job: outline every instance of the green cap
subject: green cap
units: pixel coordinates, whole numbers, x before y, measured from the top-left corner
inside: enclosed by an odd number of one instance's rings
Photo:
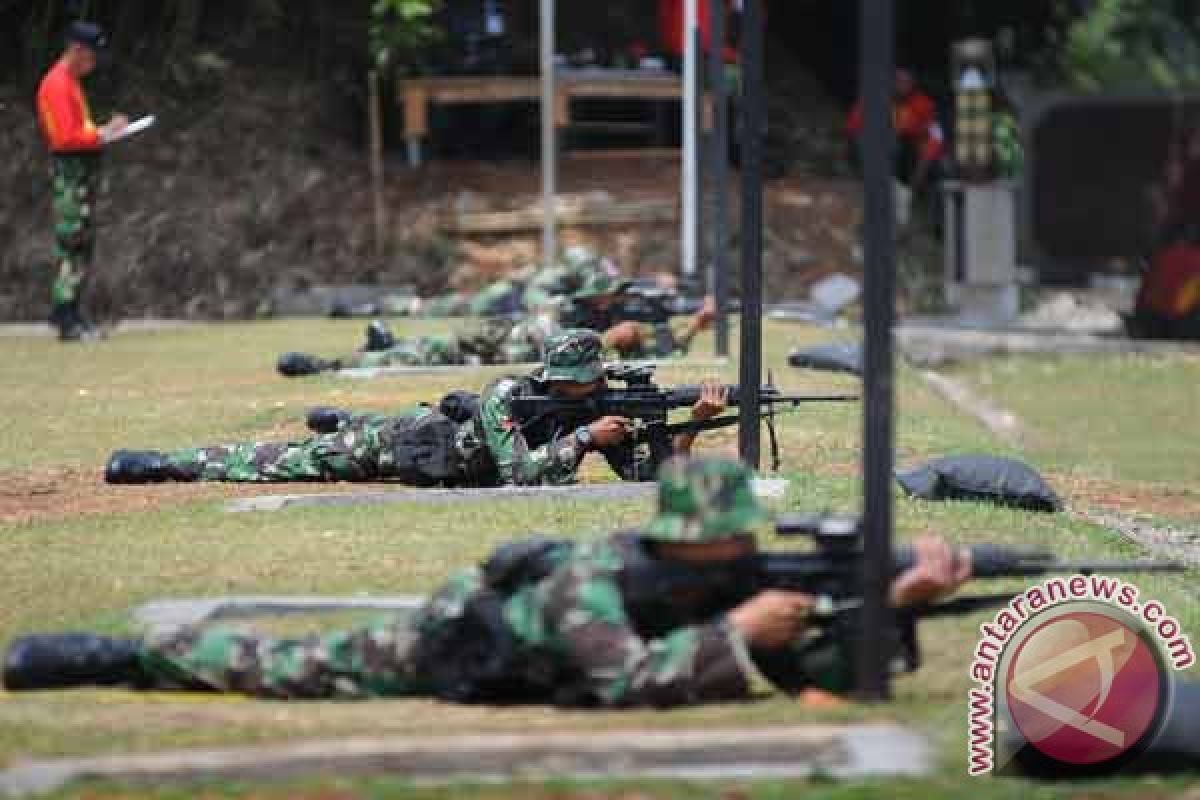
[[[603,360],[604,345],[600,336],[594,331],[586,329],[569,329],[548,338],[545,343],[545,351],[540,378],[546,381],[567,381],[581,383],[590,383],[599,379],[605,375]]]
[[[659,489],[658,515],[644,528],[644,535],[653,540],[676,542],[706,542],[730,538],[740,533],[749,532],[773,516],[754,496],[751,484],[754,472],[742,463],[729,459],[675,457],[662,464],[658,475]]]
[[[629,285],[629,281],[619,281],[603,271],[597,270],[590,273],[585,279],[581,287],[573,295],[573,299],[582,299],[618,293],[624,291]]]

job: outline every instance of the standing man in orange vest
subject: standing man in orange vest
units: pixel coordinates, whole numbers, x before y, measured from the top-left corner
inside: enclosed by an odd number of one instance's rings
[[[40,125],[52,159],[52,170],[56,273],[51,289],[52,305],[50,320],[59,330],[61,341],[74,341],[95,338],[95,331],[80,310],[80,297],[92,267],[95,233],[93,220],[96,176],[103,147],[127,127],[128,119],[119,113],[99,128],[93,122],[80,81],[95,69],[99,54],[107,47],[107,38],[97,25],[77,21],[68,29],[66,50],[41,81],[37,94],[37,107]]]
[[[922,194],[930,183],[940,179],[940,164],[945,152],[945,142],[934,101],[919,88],[913,75],[909,70],[901,68],[896,71],[892,109],[897,148],[896,159],[896,178],[910,188],[914,195]],[[852,144],[851,159],[857,160],[857,144],[863,125],[862,99],[855,103],[846,125],[846,132]]]

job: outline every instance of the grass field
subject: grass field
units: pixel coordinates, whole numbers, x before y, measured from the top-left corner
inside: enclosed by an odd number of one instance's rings
[[[128,609],[151,598],[238,593],[406,593],[430,590],[449,570],[479,558],[497,542],[531,530],[587,536],[644,519],[652,509],[647,500],[388,506],[227,515],[221,505],[229,498],[281,489],[222,485],[107,487],[99,479],[104,457],[115,447],[167,447],[302,435],[304,409],[320,403],[386,411],[454,389],[480,387],[494,373],[351,382],[330,376],[286,381],[273,373],[274,355],[289,348],[334,353],[356,345],[363,326],[358,322],[299,321],[213,326],[122,336],[97,345],[67,348],[47,339],[4,339],[0,409],[0,644],[25,631],[80,629],[129,632]],[[692,786],[675,784],[517,786],[479,790],[486,797],[791,797],[800,787],[811,797],[940,797],[1177,796],[1184,783],[1128,780],[1050,789],[1015,780],[969,780],[965,777],[967,664],[984,614],[923,624],[926,664],[918,674],[898,679],[892,704],[814,711],[788,699],[664,712],[570,713],[538,708],[490,710],[407,700],[366,703],[264,703],[236,699],[101,691],[0,695],[0,766],[30,757],[149,751],[174,747],[386,734],[794,724],[805,719],[897,719],[910,722],[936,739],[942,755],[942,771],[928,780],[858,786],[776,783]],[[901,465],[952,452],[986,452],[1020,456],[1041,469],[1072,505],[1112,509],[1187,524],[1200,523],[1200,467],[1190,415],[1200,398],[1200,358],[1005,359],[963,369],[957,375],[1019,415],[1031,436],[1020,447],[1002,443],[930,392],[913,372],[900,370],[897,457]],[[856,510],[861,418],[857,406],[813,407],[781,419],[782,473],[792,483],[779,509]],[[957,541],[1037,544],[1069,556],[1128,557],[1139,552],[1118,535],[1064,514],[1034,514],[961,503],[931,505],[896,497],[899,536],[935,530]],[[454,790],[418,790],[390,780],[328,780],[277,787],[220,784],[204,788],[203,796],[456,797]],[[799,391],[842,391],[856,387],[854,379],[795,371],[784,366],[789,347],[828,338],[827,333],[773,323],[767,325],[767,361],[781,387]],[[1195,570],[1183,575],[1145,576],[1138,584],[1166,604],[1188,631],[1200,630]],[[730,430],[702,438],[703,449],[729,451],[736,440]],[[663,381],[697,381],[706,371],[676,366],[663,371]],[[93,787],[88,797],[120,796],[121,788]],[[609,480],[600,464],[587,465],[588,480]],[[301,491],[346,491],[348,486],[305,487]],[[163,789],[160,797],[195,796],[186,791]]]

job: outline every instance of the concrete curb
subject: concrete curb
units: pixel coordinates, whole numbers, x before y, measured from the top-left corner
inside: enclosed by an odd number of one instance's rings
[[[1028,354],[1145,354],[1160,355],[1184,353],[1200,354],[1200,343],[1167,341],[1152,341],[1074,333],[1041,333],[1018,331],[976,331],[926,325],[905,324],[895,331],[898,347],[910,362],[921,367],[934,367],[991,356]]]
[[[136,607],[131,614],[136,623],[151,629],[165,630],[222,620],[263,616],[365,610],[387,612],[413,611],[425,603],[425,597],[417,595],[380,596],[255,596],[251,595],[208,598],[184,598],[152,601]]]
[[[110,335],[119,334],[171,330],[192,327],[198,323],[186,320],[146,318],[148,319],[139,319],[121,320],[115,327],[108,331]],[[57,329],[45,323],[0,323],[0,338],[33,337],[42,338],[58,336]]]
[[[439,504],[458,502],[487,502],[520,499],[530,500],[545,499],[627,499],[653,496],[656,489],[654,482],[639,482],[567,486],[510,487],[461,489],[411,488],[344,493],[273,495],[235,499],[225,505],[226,512],[274,511],[303,507],[337,507],[402,503]]]
[[[588,778],[671,777],[689,779],[803,777],[817,773],[839,777],[928,774],[934,760],[927,740],[897,725],[858,726],[819,726],[715,731],[629,731],[546,734],[496,734],[457,736],[343,739],[276,746],[163,752],[159,754],[37,761],[21,764],[0,772],[0,794],[11,797],[55,790],[80,779],[104,779],[143,785],[202,779],[273,779],[318,774],[396,774],[418,783],[449,783],[457,781]]]

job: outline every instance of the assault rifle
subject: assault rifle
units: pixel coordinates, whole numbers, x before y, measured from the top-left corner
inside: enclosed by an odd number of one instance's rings
[[[579,400],[546,395],[517,397],[512,400],[512,410],[519,426],[524,428],[552,418],[566,430],[585,425],[605,416],[623,417],[632,421],[631,440],[635,446],[646,449],[650,465],[654,469],[671,455],[674,435],[712,430],[737,424],[739,417],[734,413],[707,420],[670,423],[667,418],[672,410],[691,407],[699,400],[703,387],[699,385],[661,387],[654,383],[654,366],[610,366],[606,373],[608,379],[623,382],[625,387],[608,387]],[[849,394],[809,395],[786,395],[772,384],[768,375],[768,384],[759,389],[758,396],[770,437],[773,470],[779,468],[779,450],[774,422],[777,406],[797,407],[807,403],[843,402],[857,401],[860,397]],[[726,385],[730,405],[738,404],[742,388],[736,385]]]
[[[781,515],[776,530],[783,536],[810,536],[816,547],[806,552],[764,552],[730,563],[698,567],[680,562],[648,557],[626,565],[622,577],[624,602],[633,619],[651,621],[647,634],[658,635],[687,621],[680,618],[680,607],[687,608],[687,598],[704,597],[704,609],[688,608],[683,614],[694,619],[732,608],[768,588],[803,592],[817,598],[805,639],[779,651],[755,652],[755,658],[766,674],[780,686],[798,688],[806,676],[797,672],[809,654],[829,645],[856,641],[862,634],[858,620],[861,605],[862,536],[858,518],[817,514]],[[1112,561],[1064,561],[1048,550],[990,545],[970,546],[973,579],[1026,578],[1056,573],[1089,575],[1115,573],[1182,572],[1183,565],[1154,560]],[[897,610],[892,632],[901,670],[913,671],[921,664],[915,624],[921,618],[964,614],[1008,604],[1016,594],[1012,591],[960,597],[923,606]],[[914,565],[916,558],[913,549],[904,546],[893,553],[893,575],[898,575]]]
[[[658,325],[668,323],[673,317],[694,315],[702,308],[704,302],[702,298],[686,297],[675,292],[658,286],[635,283],[623,288],[613,309],[613,316],[619,319]]]

